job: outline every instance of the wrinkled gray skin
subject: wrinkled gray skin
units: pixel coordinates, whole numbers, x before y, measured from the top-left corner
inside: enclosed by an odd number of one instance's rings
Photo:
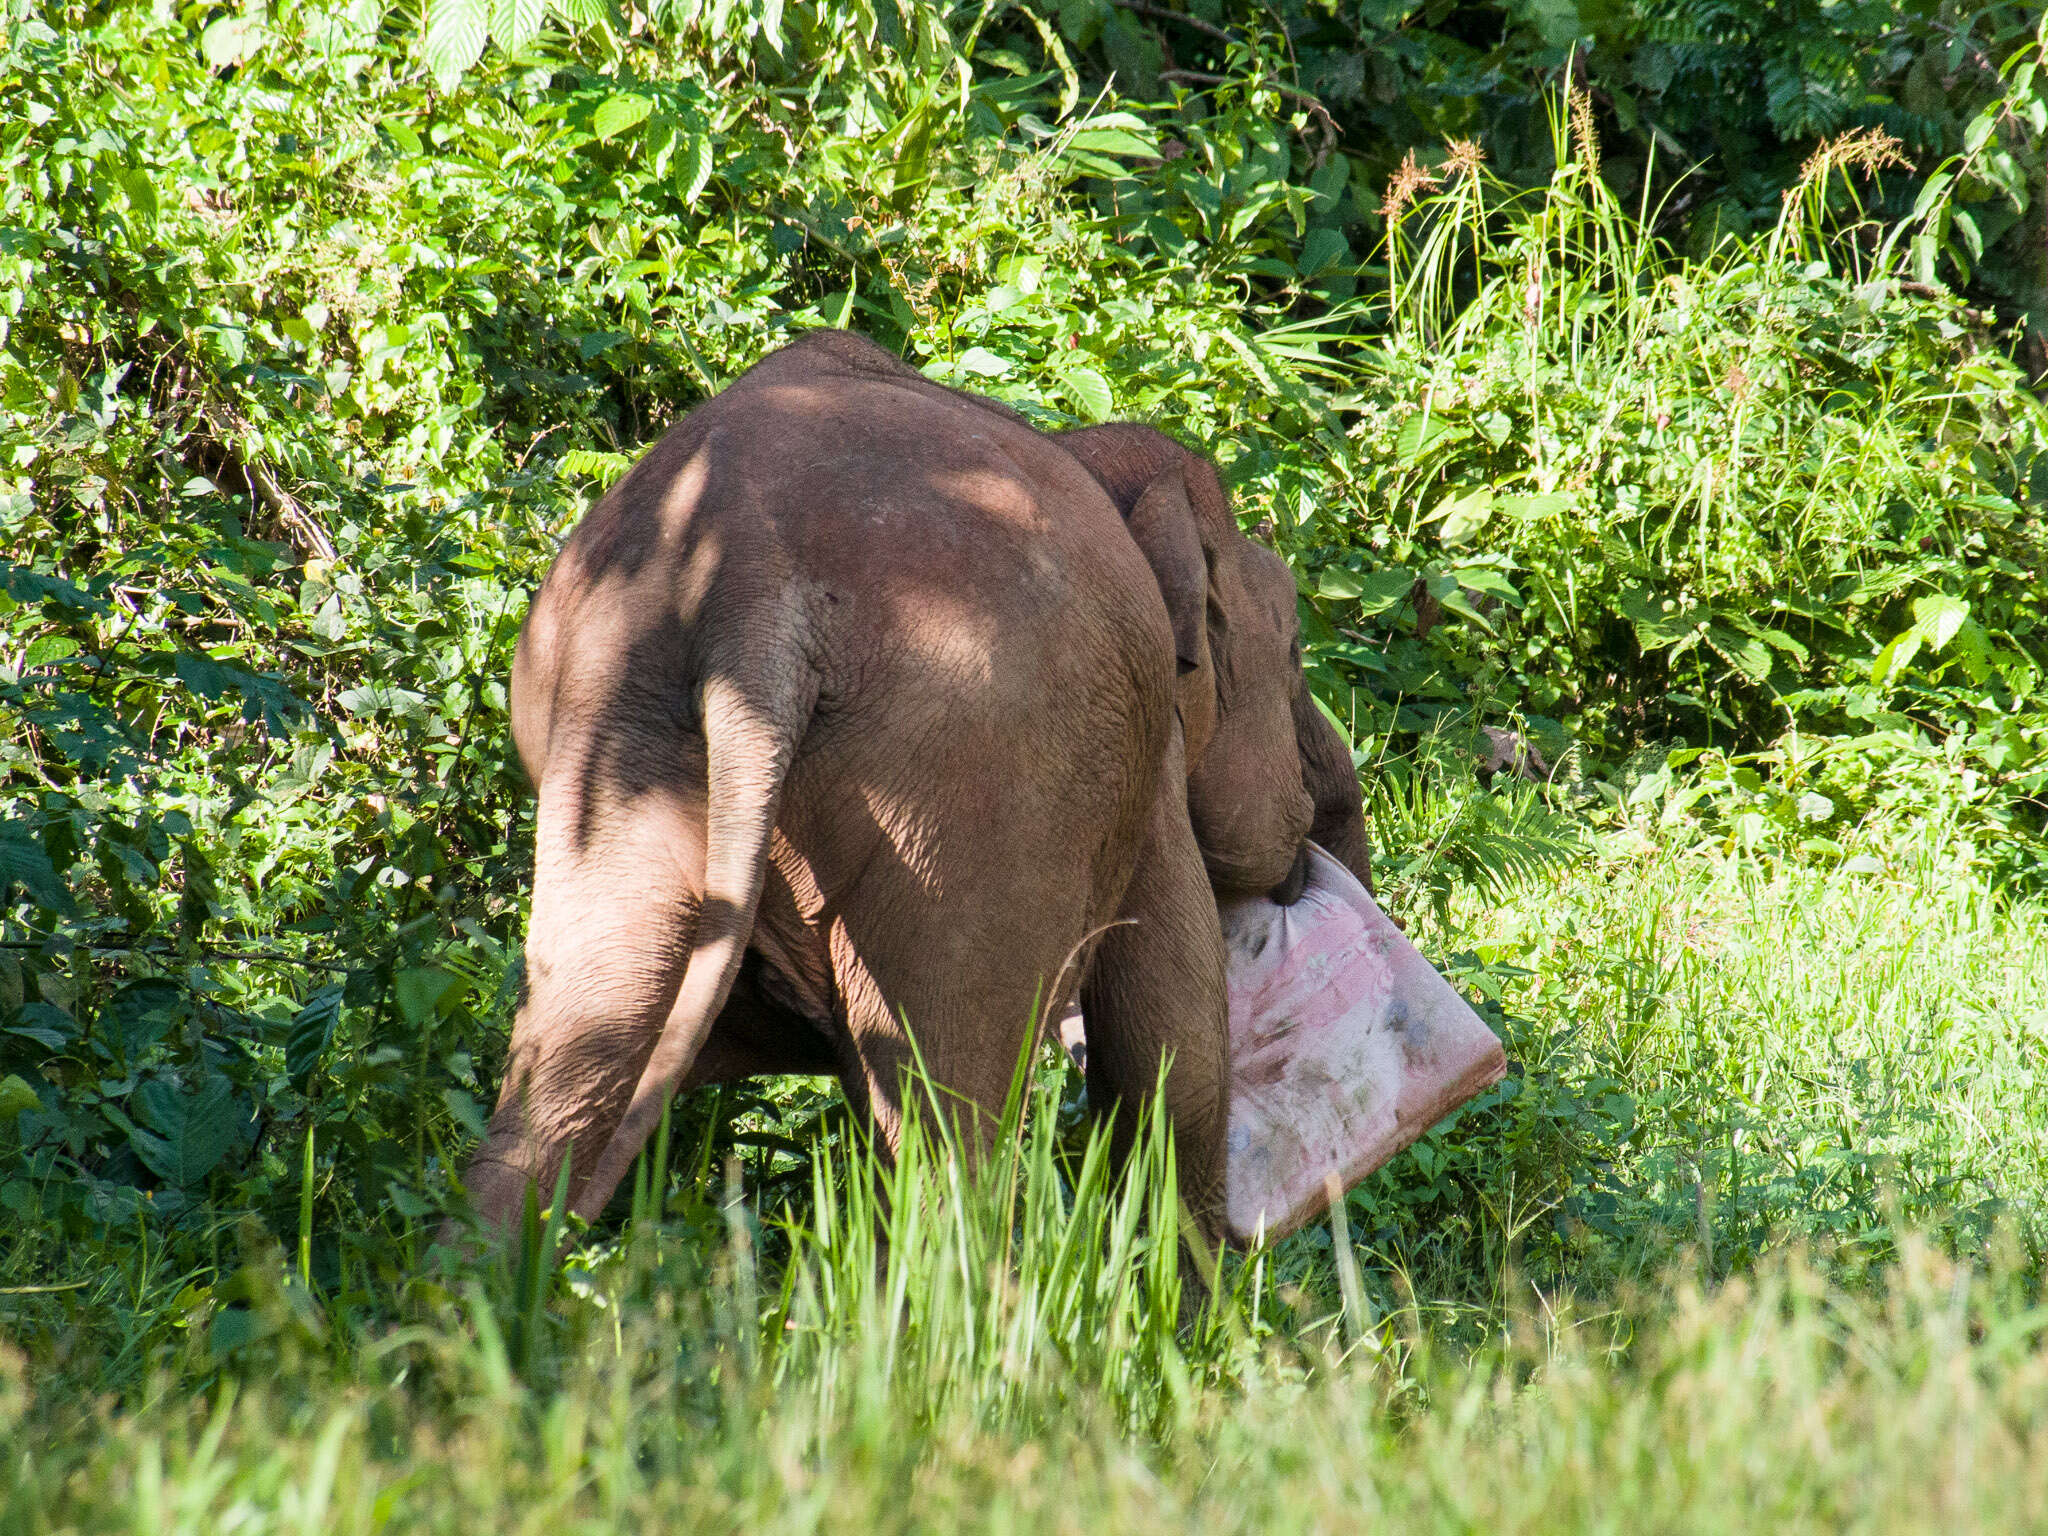
[[[481,1217],[502,1229],[536,1182],[545,1198],[567,1153],[574,1210],[600,1212],[677,1089],[764,1072],[836,1072],[893,1147],[902,1120],[907,1018],[942,1098],[984,1146],[1034,1015],[1057,1020],[1078,984],[1088,1020],[1090,1097],[1099,1104],[1145,1100],[1169,1051],[1167,1091],[1187,1204],[1214,1237],[1221,1203],[1226,1112],[1224,954],[1213,891],[1298,894],[1307,835],[1368,876],[1359,789],[1346,747],[1310,702],[1300,674],[1294,588],[1283,562],[1239,533],[1211,464],[1151,429],[1123,424],[1046,436],[998,404],[938,387],[861,337],[824,330],[769,357],[671,430],[579,524],[535,599],[513,664],[513,731],[538,792],[537,859],[525,982],[501,1098],[466,1184]]]

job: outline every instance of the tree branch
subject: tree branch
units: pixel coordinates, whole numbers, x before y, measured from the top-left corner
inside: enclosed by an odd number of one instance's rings
[[[1201,32],[1228,44],[1240,41],[1238,37],[1227,29],[1193,16],[1142,0],[1111,0],[1116,6],[1151,18],[1173,22]]]

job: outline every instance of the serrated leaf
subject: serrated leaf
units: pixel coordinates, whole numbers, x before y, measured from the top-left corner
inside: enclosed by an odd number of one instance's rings
[[[1969,617],[1970,608],[1968,603],[1947,594],[1937,594],[1915,600],[1913,606],[1915,618],[1914,630],[1933,652],[1939,653],[1946,647]]]
[[[489,31],[491,39],[508,56],[524,49],[538,33],[547,13],[547,0],[490,0]]]
[[[1108,419],[1114,408],[1113,392],[1106,378],[1095,368],[1082,365],[1065,369],[1061,376],[1063,393],[1083,418],[1094,424]]]
[[[708,183],[713,169],[713,153],[710,138],[701,134],[691,136],[687,145],[677,160],[677,167],[682,185],[682,197],[686,206],[694,208],[696,201]]]
[[[1420,412],[1404,421],[1396,436],[1395,449],[1398,458],[1405,464],[1412,464],[1424,454],[1449,441],[1454,441],[1470,435],[1470,429],[1456,425],[1439,414]]]
[[[182,1188],[196,1183],[216,1166],[238,1138],[241,1120],[228,1079],[217,1075],[207,1078],[196,1091],[187,1093],[162,1080],[145,1083],[129,1102],[147,1131],[138,1126],[129,1130],[128,1140],[137,1157],[163,1181]]]
[[[306,1081],[324,1057],[340,1020],[346,984],[335,983],[317,989],[295,1015],[286,1036],[285,1053],[287,1074],[292,1083],[303,1090]]]
[[[597,107],[592,120],[592,129],[599,139],[607,142],[644,122],[652,114],[653,102],[645,96],[622,94],[609,97]]]
[[[1696,635],[1700,629],[1696,613],[1641,589],[1625,593],[1620,604],[1622,615],[1629,620],[1636,633],[1639,645],[1645,653],[1679,643]]]
[[[1789,657],[1801,668],[1809,664],[1811,654],[1808,647],[1793,637],[1778,629],[1746,622],[1742,627],[1750,634]]]
[[[1707,646],[1745,677],[1754,682],[1761,682],[1768,678],[1771,662],[1769,650],[1759,641],[1718,624],[1708,624],[1704,636]]]
[[[459,84],[463,74],[477,62],[488,39],[490,16],[489,0],[430,0],[429,22],[424,45],[425,62],[442,92],[452,92]]]
[[[630,469],[632,461],[628,455],[608,451],[577,449],[564,453],[560,466],[562,474],[571,477],[585,476],[595,479],[601,487],[607,488],[621,478]]]

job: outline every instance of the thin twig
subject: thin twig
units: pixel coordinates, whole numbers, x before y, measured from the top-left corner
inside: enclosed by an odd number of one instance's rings
[[[1227,29],[1188,14],[1140,0],[1111,0],[1118,7],[1149,17],[1173,22],[1207,34],[1228,44],[1240,41],[1238,37]]]
[[[219,959],[278,962],[309,969],[346,973],[361,967],[335,962],[321,961],[272,950],[251,950],[203,943],[195,947],[210,958]],[[72,944],[66,952],[98,957],[156,954],[162,956],[166,951],[139,945],[119,946],[98,946]],[[44,940],[0,940],[0,949],[27,951],[41,950],[60,936],[53,935]]]

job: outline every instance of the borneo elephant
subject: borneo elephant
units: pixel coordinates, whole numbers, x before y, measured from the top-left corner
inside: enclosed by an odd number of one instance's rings
[[[1151,428],[1120,424],[1047,435],[1001,404],[941,387],[855,334],[819,330],[771,355],[674,426],[580,522],[534,599],[513,662],[512,729],[538,794],[535,881],[524,980],[501,1097],[466,1184],[484,1220],[504,1225],[534,1182],[546,1194],[568,1155],[572,1209],[595,1216],[679,1088],[761,1072],[835,1072],[892,1147],[899,1132],[912,1030],[926,1070],[985,1139],[1034,1020],[1056,1019],[1078,985],[1088,1019],[1091,1100],[1132,1106],[1151,1094],[1163,1062],[1186,1202],[1214,1236],[1221,1193],[1227,1101],[1224,953],[1214,893],[1298,889],[1308,835],[1368,875],[1359,787],[1346,746],[1309,699],[1301,674],[1294,586],[1284,562],[1240,533],[1210,461]]]

